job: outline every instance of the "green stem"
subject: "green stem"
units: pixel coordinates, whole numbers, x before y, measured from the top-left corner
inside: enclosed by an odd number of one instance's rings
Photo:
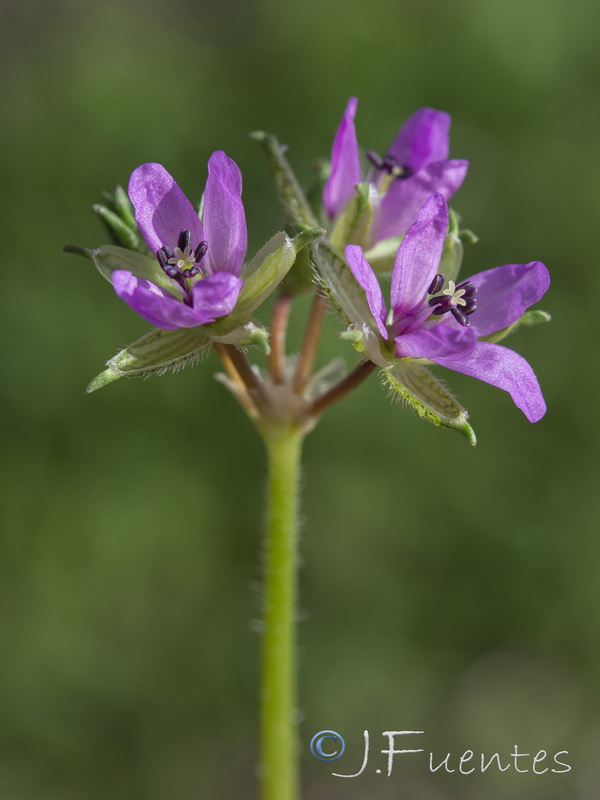
[[[265,553],[264,598],[264,623],[262,649],[260,772],[261,780],[260,800],[296,800],[299,796],[299,782],[296,703],[295,626],[296,608],[298,487],[303,433],[297,428],[289,426],[266,430],[264,435],[268,456],[268,512]]]

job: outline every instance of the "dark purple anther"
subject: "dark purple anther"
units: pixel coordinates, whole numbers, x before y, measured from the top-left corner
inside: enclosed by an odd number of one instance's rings
[[[470,327],[471,323],[468,317],[462,311],[455,307],[450,310],[453,317],[461,326],[466,327]]]
[[[477,292],[477,288],[472,281],[465,281],[457,286],[456,289],[459,290],[461,289],[464,290],[464,296],[474,296]]]
[[[185,229],[180,232],[178,240],[178,245],[179,249],[183,252],[186,248],[190,246],[191,240],[191,231]]]
[[[168,262],[168,258],[165,252],[164,247],[157,250],[156,256],[160,266],[164,269]]]
[[[477,301],[474,299],[468,301],[466,306],[461,309],[462,310],[463,314],[468,315],[472,314],[476,309],[477,305]]]
[[[432,298],[428,301],[428,306],[440,306],[446,309],[453,305],[453,298],[449,296],[440,296]]]
[[[438,316],[446,313],[451,310],[452,307],[451,304],[441,304],[443,305],[439,305],[433,309],[431,313],[434,315],[438,315]]]
[[[445,275],[441,273],[437,273],[433,279],[428,289],[427,294],[437,294],[442,288],[444,284],[445,280]]]
[[[206,253],[208,249],[208,245],[206,241],[201,241],[197,247],[194,253],[194,257],[196,262],[200,262]]]
[[[163,245],[162,250],[167,258],[167,260],[174,258],[174,256],[173,252],[169,246],[167,245]]]
[[[382,167],[384,169],[392,176],[399,179],[405,179],[410,177],[413,173],[409,166],[399,164],[397,158],[390,154],[386,154],[383,160]]]
[[[378,155],[375,151],[369,150],[365,152],[367,159],[371,162],[376,169],[382,169],[384,166],[384,162]]]

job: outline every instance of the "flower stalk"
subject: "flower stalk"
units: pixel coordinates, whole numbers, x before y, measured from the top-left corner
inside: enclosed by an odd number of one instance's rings
[[[262,649],[262,670],[260,696],[260,766],[261,800],[297,800],[299,793],[295,653],[295,628],[297,588],[298,490],[303,432],[296,426],[276,426],[262,431],[268,456],[267,523],[265,546]]]

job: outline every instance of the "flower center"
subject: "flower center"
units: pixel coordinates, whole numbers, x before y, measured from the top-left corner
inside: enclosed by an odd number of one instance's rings
[[[428,291],[428,295],[437,295],[430,298],[427,303],[431,308],[431,314],[438,316],[450,312],[456,321],[464,327],[469,327],[471,323],[469,317],[475,310],[477,306],[476,294],[478,288],[470,281],[466,281],[456,286],[455,281],[448,280],[448,287],[439,294],[445,282],[445,277],[442,273],[438,273],[431,282]]]
[[[382,158],[374,151],[370,150],[366,152],[366,157],[377,170],[387,172],[391,178],[404,179],[411,177],[413,173],[408,165],[401,165],[393,155],[387,154]]]
[[[156,253],[157,259],[164,273],[180,287],[184,296],[184,302],[191,303],[191,290],[194,278],[206,276],[199,265],[208,250],[208,245],[206,241],[200,242],[195,249],[192,249],[190,230],[181,230],[177,245],[173,250],[167,245],[163,245]]]
[[[373,151],[367,151],[366,156],[374,167],[379,176],[377,179],[377,187],[379,192],[382,196],[386,194],[394,180],[404,180],[410,177],[414,173],[409,166],[400,164],[396,158],[390,154],[386,154],[382,159],[378,154]]]

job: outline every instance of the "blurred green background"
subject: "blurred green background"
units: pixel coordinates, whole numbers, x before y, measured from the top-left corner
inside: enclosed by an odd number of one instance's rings
[[[306,441],[301,585],[300,668],[304,797],[313,800],[407,797],[415,800],[598,799],[600,731],[600,565],[596,354],[600,191],[599,8],[595,0],[388,0],[286,3],[274,0],[47,2],[5,0],[0,9],[2,246],[2,451],[0,569],[0,799],[5,800],[185,800],[255,796],[259,584],[264,456],[259,438],[214,376],[215,358],[177,375],[118,383],[88,397],[82,391],[107,358],[147,330],[88,263],[60,252],[67,241],[96,246],[106,239],[89,207],[145,160],[164,163],[190,197],[198,200],[210,151],[223,148],[242,167],[252,252],[282,225],[268,170],[247,132],[260,127],[279,135],[302,179],[309,180],[313,159],[326,155],[348,96],[359,96],[359,142],[381,152],[411,111],[427,104],[453,115],[452,156],[471,160],[469,177],[453,203],[482,241],[466,252],[465,274],[509,262],[542,260],[551,268],[553,287],[541,306],[553,314],[553,324],[520,332],[509,342],[535,365],[549,405],[546,419],[531,426],[504,393],[454,373],[443,376],[470,411],[480,444],[472,451],[459,436],[435,429],[388,400],[374,378],[325,417]],[[421,756],[398,757],[393,777],[378,775],[385,730],[425,730],[418,744],[438,759],[470,749],[479,754],[568,750],[569,773],[516,773],[432,774]],[[321,729],[335,729],[347,739],[347,754],[332,766],[312,759],[307,743]],[[346,781],[330,775],[359,769],[364,729],[371,731],[372,761],[362,777]],[[340,324],[331,316],[321,362],[341,351],[351,365],[353,353],[334,338]],[[307,305],[300,303],[294,319],[298,331]]]

